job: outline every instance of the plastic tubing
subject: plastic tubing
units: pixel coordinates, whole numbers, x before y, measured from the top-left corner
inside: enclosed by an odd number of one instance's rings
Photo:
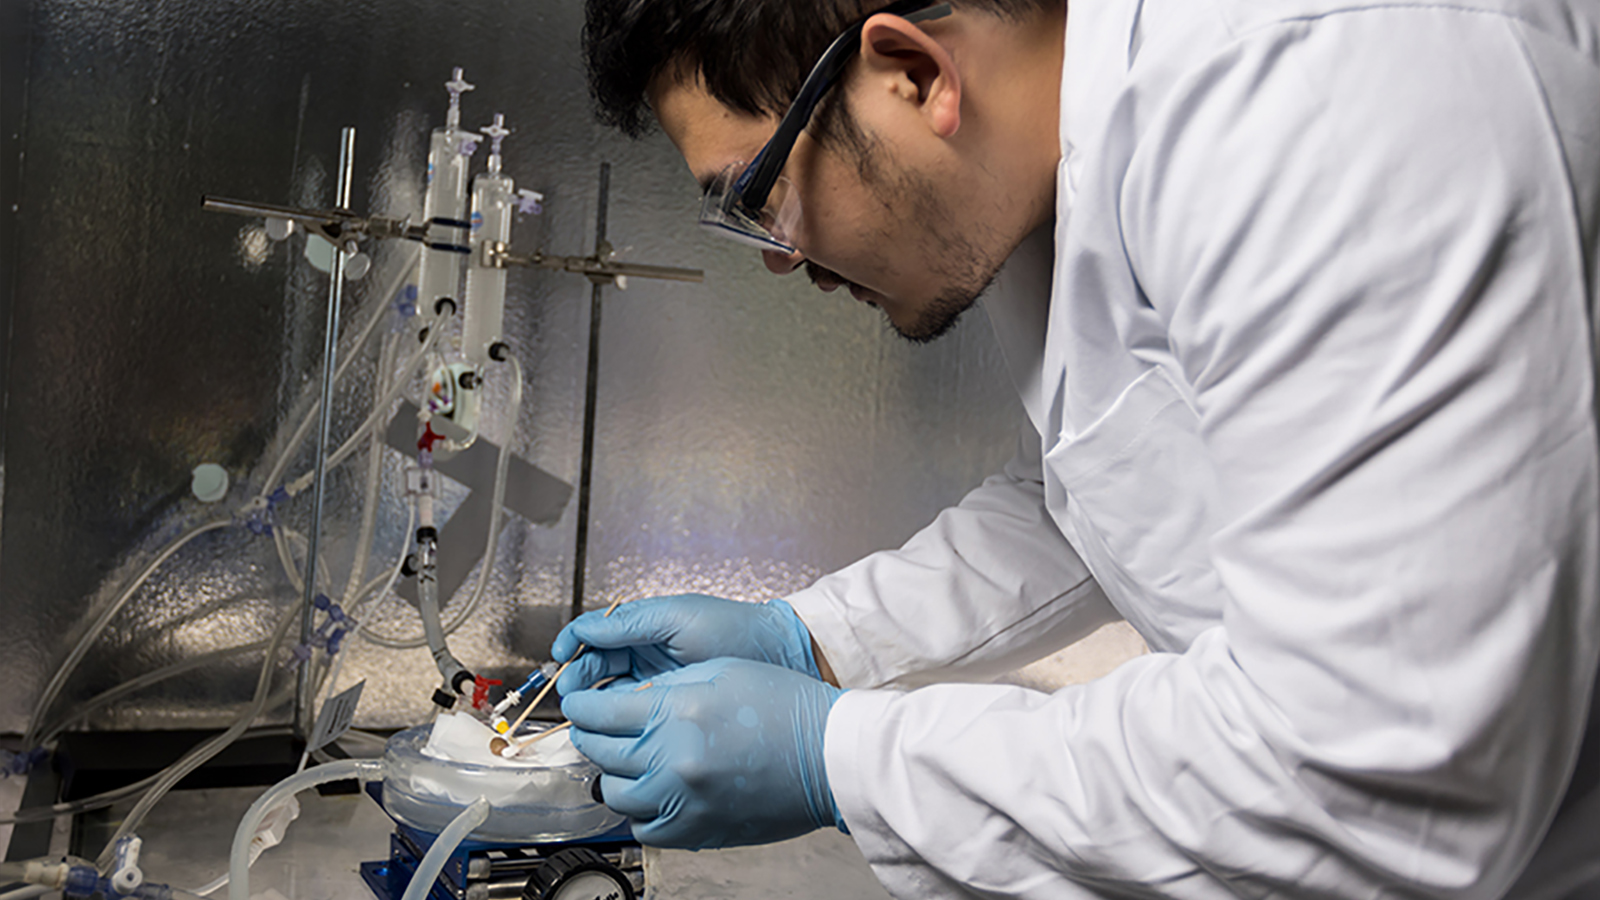
[[[377,497],[382,471],[382,441],[380,435],[374,430],[369,448],[367,475],[362,508],[362,521],[346,586],[340,601],[347,614],[354,618],[357,610],[357,599],[363,596],[373,585],[361,586],[360,580],[367,566],[371,543],[376,526]],[[387,389],[384,379],[391,368],[394,342],[385,337],[380,350],[375,373],[375,389],[379,397]],[[324,702],[331,697],[345,655],[340,652],[326,669],[322,678],[312,692],[313,696],[320,694],[325,682],[328,692]],[[221,887],[226,881],[225,876],[200,891],[203,896]],[[311,755],[309,744],[303,753],[296,771],[304,770]]]
[[[362,600],[362,605],[366,602],[384,597],[391,591],[403,568],[409,544],[403,543],[397,558],[381,588],[377,592]],[[411,535],[414,529],[417,516],[417,508],[415,503],[408,504],[409,512],[407,526],[403,534],[407,536]]]
[[[456,627],[475,612],[485,593],[497,554],[499,534],[503,519],[503,501],[507,478],[511,447],[515,440],[522,400],[523,374],[517,357],[508,354],[507,359],[512,375],[509,421],[497,455],[496,471],[491,509],[490,526],[477,584],[470,600],[456,621]]]
[[[323,702],[317,706],[318,711],[332,698],[337,686],[337,677],[347,654],[347,650],[340,650],[327,668],[313,694],[323,695]],[[355,613],[371,594],[372,589],[382,580],[385,594],[393,583],[404,560],[404,553],[391,574],[378,576],[356,591],[357,602],[351,604],[346,613],[357,622],[357,631],[360,625]],[[227,883],[224,875],[219,881],[210,884],[196,893],[207,895]],[[313,752],[308,744],[295,771],[304,770]],[[415,509],[413,505],[412,510],[412,522],[408,522],[406,533],[410,533],[414,523]]]
[[[301,791],[322,784],[354,778],[363,783],[383,778],[385,766],[381,761],[348,759],[336,761],[312,767],[287,778],[267,790],[249,808],[240,822],[231,848],[229,874],[229,900],[250,900],[249,885],[250,847],[258,827],[265,816],[275,805]]]
[[[273,528],[273,535],[274,545],[281,565],[292,587],[297,594],[303,592],[304,582],[288,542],[288,529],[281,526]]]
[[[290,584],[298,594],[303,592],[303,575],[293,554],[292,541],[304,549],[307,544],[307,539],[303,534],[283,526],[273,528],[273,539],[280,563]],[[329,580],[325,558],[318,563],[318,580],[325,583]]]
[[[355,548],[355,555],[341,602],[348,612],[355,599],[367,566],[377,517],[377,497],[382,473],[383,445],[382,435],[375,429],[370,436],[367,469],[361,526]],[[375,400],[383,394],[387,386],[384,381],[390,370],[394,342],[386,338],[381,346],[374,378]]]
[[[418,611],[421,618],[428,647],[447,688],[458,691],[462,690],[461,679],[472,681],[473,674],[450,652],[440,624],[440,612],[434,559],[437,551],[436,542],[430,537],[425,543],[419,539],[419,554],[423,560],[417,580],[418,592]]]
[[[201,535],[231,525],[231,519],[211,522],[196,527],[169,544],[122,592],[97,615],[46,686],[35,707],[24,742],[27,747],[35,746],[47,712],[59,695],[66,682],[110,621],[157,570],[163,564],[185,545]]]
[[[380,301],[352,344],[351,352],[344,355],[334,374],[334,384],[338,382],[358,356],[354,351],[365,344],[388,309],[387,298],[391,297],[412,274],[417,266],[419,256],[415,256],[400,269],[383,294],[379,295]],[[298,447],[308,434],[320,411],[320,399],[313,402],[312,406],[283,449],[265,481],[260,495],[263,499],[272,491],[282,477]]]
[[[503,500],[509,464],[511,446],[514,441],[522,400],[523,379],[520,364],[514,356],[508,356],[512,371],[510,424],[497,456],[496,473],[491,510],[490,527],[478,580],[471,597],[467,603],[459,606],[442,627],[442,635],[447,637],[455,632],[475,613],[485,594],[495,558],[503,515]],[[375,634],[364,629],[360,632],[363,640],[390,649],[412,649],[429,644],[427,636],[405,639],[397,639]]]
[[[221,520],[196,527],[170,544],[104,609],[98,614],[42,692],[31,717],[24,743],[28,746],[36,746],[45,715],[91,646],[116,614],[163,563],[188,543],[200,535],[232,524],[230,520]],[[284,450],[268,478],[262,496],[270,492],[285,469],[295,449],[309,431],[319,409],[314,405]],[[381,297],[385,299],[393,295],[411,275],[419,259],[415,256],[401,268]],[[363,345],[373,332],[388,308],[386,303],[378,306],[355,340],[355,346]],[[357,356],[351,353],[335,373],[336,383]],[[436,327],[430,335],[429,347],[437,331]]]
[[[363,423],[327,460],[326,469],[330,470],[346,461],[370,431],[384,427],[390,418],[389,405],[397,398],[409,379],[403,375],[393,382],[387,392],[379,399],[370,415]],[[406,361],[402,369],[402,373],[410,373],[433,347],[441,331],[442,319],[436,319],[428,331],[428,335],[421,345]],[[292,496],[304,491],[310,484],[315,475],[308,471],[290,484],[287,489]]]
[[[73,815],[110,806],[147,788],[159,777],[158,773],[132,784],[97,795],[75,801],[47,806],[23,808],[6,817],[0,817],[0,826],[28,823],[51,819],[65,815]]]
[[[420,861],[403,895],[401,900],[423,900],[428,896],[439,874],[450,856],[470,832],[486,820],[490,811],[490,805],[485,797],[480,797],[466,808],[439,833]]]
[[[37,822],[56,818],[60,816],[73,815],[108,807],[146,791],[160,779],[165,772],[158,772],[131,784],[99,794],[73,801],[45,806],[26,807],[0,819],[0,826]],[[286,701],[294,694],[292,685],[286,689],[281,689],[269,697],[266,705],[269,709]]]
[[[39,743],[47,743],[67,729],[72,724],[134,692],[220,660],[265,649],[269,642],[262,641],[206,653],[141,675],[119,684],[84,702],[77,704],[71,713],[44,731]]]
[[[291,625],[296,623],[303,600],[295,600],[276,628],[261,667],[251,705],[222,733],[196,747],[162,773],[159,778],[126,816],[97,859],[98,866],[103,869],[111,862],[118,841],[135,830],[149,812],[180,780],[215,756],[241,736],[266,707],[277,654],[287,635]]]
[[[27,885],[27,886],[8,891],[0,894],[0,900],[31,900],[58,889],[48,885]]]
[[[418,638],[397,639],[373,632],[368,626],[362,625],[356,630],[361,639],[378,646],[390,649],[412,649],[426,645],[426,637]],[[405,561],[407,547],[402,547],[401,552],[382,589],[371,596],[371,600],[387,596],[396,581]],[[409,534],[414,530],[417,515],[416,506],[412,503],[410,515],[405,533]],[[459,625],[459,621],[445,625],[444,634],[451,634]]]
[[[368,603],[387,595],[397,580],[407,555],[408,544],[403,544],[395,562],[386,572],[377,576],[362,586],[355,596],[354,600],[347,609],[348,614],[358,622],[354,633],[359,634],[365,633],[366,627],[360,623],[360,618],[357,614]],[[325,676],[328,697],[331,697],[335,687],[339,663],[343,658],[345,651],[341,650],[334,664]],[[408,504],[409,510],[408,522],[402,534],[410,535],[414,529],[417,511],[414,503]]]

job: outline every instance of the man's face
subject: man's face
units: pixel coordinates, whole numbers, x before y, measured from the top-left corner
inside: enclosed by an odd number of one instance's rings
[[[792,236],[797,253],[762,252],[769,270],[782,275],[802,266],[815,284],[826,292],[846,287],[857,300],[879,307],[897,332],[912,341],[927,342],[946,332],[988,284],[1009,251],[1009,243],[987,234],[979,222],[956,215],[958,195],[935,186],[952,181],[942,176],[940,147],[892,104],[869,102],[851,104],[863,143],[847,149],[821,145],[808,134],[800,135],[783,173],[801,202],[801,219]],[[660,84],[650,93],[657,118],[702,186],[731,165],[749,163],[776,129],[777,119],[736,113],[711,96],[695,78]]]

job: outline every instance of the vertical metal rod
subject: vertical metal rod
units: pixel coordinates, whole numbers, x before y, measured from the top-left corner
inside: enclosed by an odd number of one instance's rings
[[[303,646],[309,644],[314,632],[314,598],[316,594],[316,575],[324,509],[327,447],[331,436],[333,379],[336,366],[337,334],[344,288],[344,252],[336,246],[333,256],[324,338],[324,353],[320,399],[320,414],[318,438],[315,447],[313,494],[313,514],[305,567],[300,640]],[[352,190],[355,136],[355,128],[341,129],[336,208],[348,210]],[[308,660],[299,667],[295,703],[294,722],[303,737],[309,740],[312,712],[312,665]]]
[[[579,483],[573,590],[570,617],[575,618],[583,612],[585,592],[591,489],[593,465],[602,301],[602,284],[594,283],[591,289],[589,333],[580,479]],[[597,254],[607,238],[607,215],[609,196],[609,163],[602,162],[600,167],[595,249]]]

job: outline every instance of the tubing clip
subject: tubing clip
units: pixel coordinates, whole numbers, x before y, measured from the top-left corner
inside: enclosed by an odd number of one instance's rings
[[[471,704],[474,709],[482,709],[487,699],[489,688],[502,685],[502,679],[489,679],[482,676],[475,676],[471,700]]]

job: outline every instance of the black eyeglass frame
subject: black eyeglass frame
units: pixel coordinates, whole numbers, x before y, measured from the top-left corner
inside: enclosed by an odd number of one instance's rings
[[[864,25],[872,16],[882,14],[896,15],[912,22],[934,20],[952,14],[949,3],[936,0],[897,0],[852,24],[831,43],[808,75],[773,135],[732,186],[729,199],[740,206],[756,221],[783,169],[799,135],[809,122],[821,100],[840,77],[856,54]]]

